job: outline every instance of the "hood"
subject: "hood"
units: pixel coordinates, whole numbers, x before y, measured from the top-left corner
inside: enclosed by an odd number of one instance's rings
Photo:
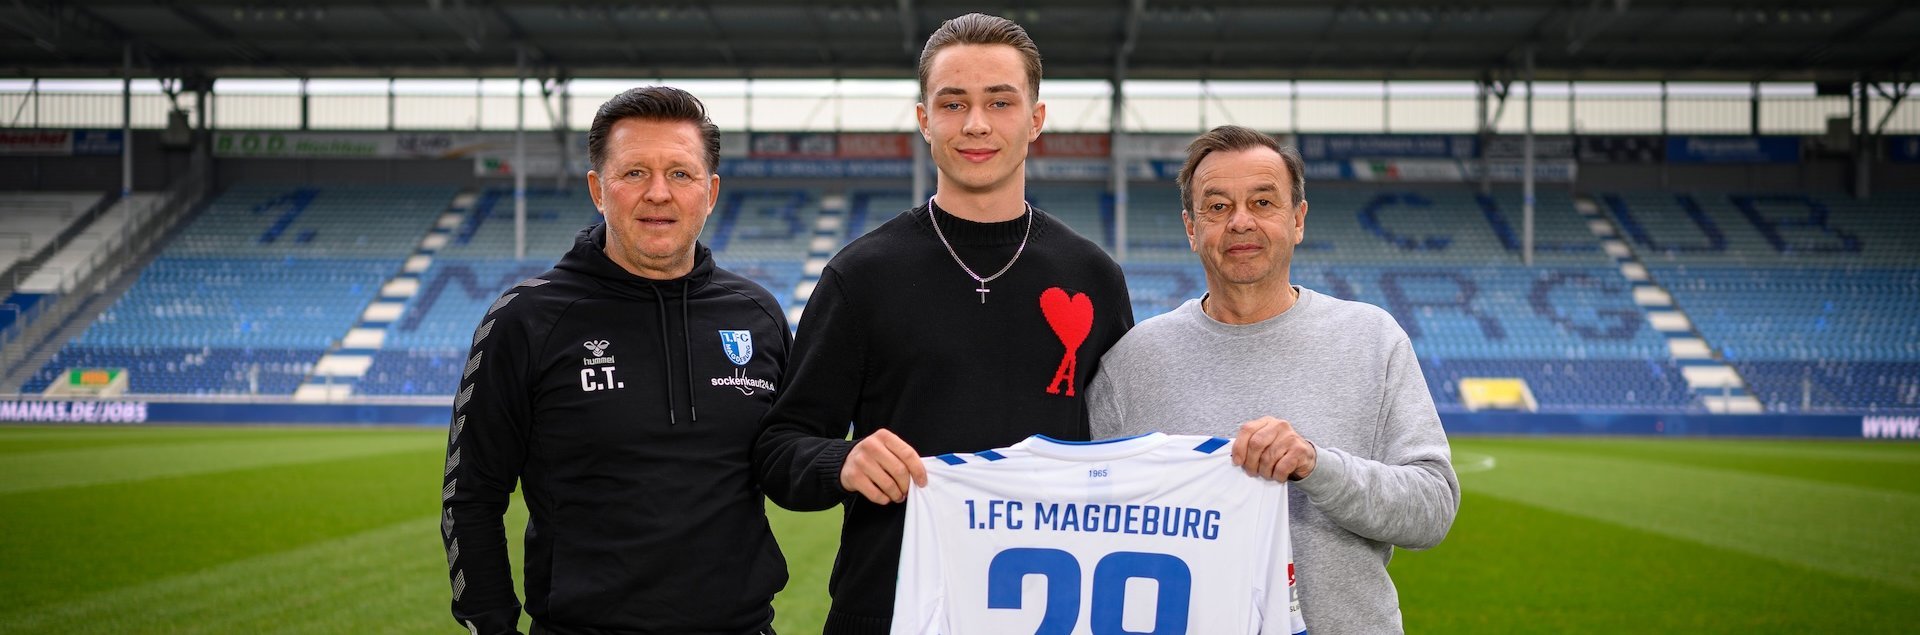
[[[574,247],[556,264],[556,268],[588,276],[601,283],[601,288],[610,296],[654,303],[660,326],[660,358],[667,377],[671,378],[675,373],[672,357],[669,312],[669,305],[677,302],[680,317],[678,337],[682,346],[684,365],[681,369],[691,423],[698,422],[692,367],[689,327],[690,299],[709,287],[715,268],[710,249],[696,241],[693,267],[686,275],[670,280],[654,280],[633,274],[611,260],[606,253],[606,224],[602,222],[583,229],[576,235]],[[677,403],[671,379],[660,386],[666,397],[670,425],[677,425]]]
[[[635,275],[614,262],[606,253],[606,224],[601,222],[580,230],[576,235],[574,245],[555,266],[560,269],[590,276],[603,284],[607,290],[618,296],[645,299],[656,298],[655,291],[671,291],[675,296],[703,291],[711,280],[715,267],[711,251],[706,245],[696,242],[693,267],[686,275],[670,280],[655,280]]]

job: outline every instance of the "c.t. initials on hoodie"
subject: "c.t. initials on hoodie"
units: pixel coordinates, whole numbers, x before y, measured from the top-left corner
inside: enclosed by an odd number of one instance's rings
[[[595,356],[581,359],[586,367],[581,369],[580,377],[581,389],[586,392],[624,388],[624,383],[615,379],[616,367],[611,365],[615,362],[615,357],[605,354],[610,345],[605,339],[587,341],[582,345]]]

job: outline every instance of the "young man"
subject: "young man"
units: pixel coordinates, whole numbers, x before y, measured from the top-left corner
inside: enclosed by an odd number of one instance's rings
[[[573,249],[549,272],[515,286],[494,303],[477,330],[455,405],[445,469],[443,525],[455,619],[476,634],[515,633],[520,610],[513,589],[501,519],[516,483],[524,485],[527,508],[525,590],[534,633],[639,633],[770,634],[772,598],[786,583],[785,563],[765,518],[763,498],[751,478],[750,449],[779,385],[790,339],[783,313],[766,289],[716,266],[708,248],[695,242],[719,195],[719,133],[696,98],[676,88],[648,87],[623,92],[600,107],[589,133],[589,191],[605,222],[580,231]]]
[[[1194,140],[1177,180],[1190,247],[1200,258],[1209,288],[1203,297],[1139,325],[1105,356],[1100,375],[1089,390],[1096,438],[1160,432],[1234,437],[1233,462],[1256,476],[1295,481],[1289,507],[1300,602],[1307,629],[1315,635],[1401,631],[1397,594],[1386,568],[1394,546],[1420,550],[1440,543],[1455,517],[1461,495],[1448,444],[1407,335],[1385,311],[1370,305],[1336,299],[1290,283],[1290,258],[1303,237],[1306,205],[1301,157],[1260,132],[1237,126],[1221,126]]]
[[[923,99],[915,109],[938,172],[937,191],[927,204],[906,212],[848,245],[829,262],[806,308],[796,343],[792,381],[776,402],[755,450],[756,465],[769,498],[788,509],[819,510],[846,504],[841,544],[830,586],[833,602],[824,631],[829,634],[885,633],[889,630],[908,484],[926,478],[919,456],[1005,447],[1033,434],[1083,441],[1088,433],[1083,393],[1099,358],[1133,323],[1121,269],[1097,246],[1025,202],[1025,158],[1045,119],[1046,109],[1037,99],[1041,70],[1039,52],[1020,25],[998,17],[971,14],[947,21],[928,40],[918,64]]]

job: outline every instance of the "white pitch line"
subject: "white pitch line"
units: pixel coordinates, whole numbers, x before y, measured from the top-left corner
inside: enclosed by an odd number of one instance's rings
[[[1496,464],[1495,457],[1485,454],[1467,452],[1455,453],[1454,469],[1457,474],[1465,474],[1487,472],[1493,470]],[[1470,460],[1464,457],[1475,457]]]

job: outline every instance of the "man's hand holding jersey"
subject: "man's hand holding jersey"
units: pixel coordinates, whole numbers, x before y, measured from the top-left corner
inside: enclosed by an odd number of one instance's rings
[[[1233,464],[1241,467],[1250,475],[1277,481],[1296,481],[1308,476],[1316,466],[1317,451],[1315,446],[1299,434],[1288,421],[1268,416],[1242,423],[1232,443]]]
[[[927,474],[919,454],[909,445],[889,430],[880,428],[858,442],[847,455],[840,474],[840,486],[847,491],[860,494],[873,503],[881,505],[904,502],[908,491],[909,483],[925,487]]]
[[[889,430],[881,428],[859,441],[848,454],[840,474],[840,486],[847,491],[859,494],[875,504],[901,503],[905,501],[910,485],[925,486],[927,476],[920,456],[910,445]],[[1315,446],[1298,433],[1288,421],[1268,416],[1242,423],[1232,443],[1232,461],[1250,475],[1278,481],[1296,481],[1309,476],[1315,467],[1317,454]]]

